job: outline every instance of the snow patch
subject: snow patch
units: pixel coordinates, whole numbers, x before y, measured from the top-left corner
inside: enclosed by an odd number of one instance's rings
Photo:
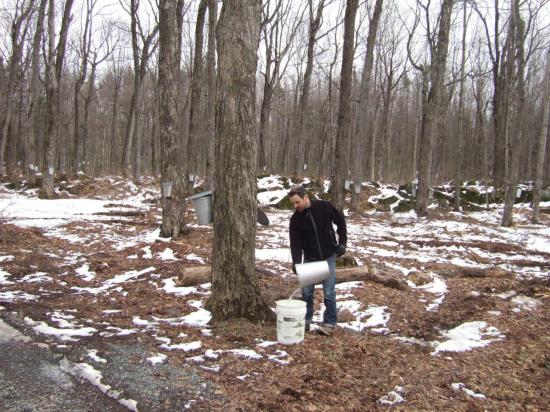
[[[448,340],[435,343],[435,350],[431,353],[434,355],[443,352],[461,352],[468,351],[475,348],[484,347],[495,341],[502,340],[505,336],[496,328],[488,325],[483,321],[473,321],[464,323],[451,330],[442,333]],[[486,337],[491,337],[488,339],[483,339]]]

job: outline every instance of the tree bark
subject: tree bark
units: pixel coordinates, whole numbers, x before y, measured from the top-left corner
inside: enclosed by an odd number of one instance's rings
[[[358,0],[347,0],[344,25],[344,38],[340,88],[339,110],[338,114],[335,162],[331,189],[335,207],[339,210],[343,210],[344,206],[344,183],[348,174],[348,144],[350,131],[351,117],[351,86],[354,51],[355,20],[358,7]]]
[[[23,51],[23,47],[28,27],[27,21],[32,12],[33,2],[28,3],[24,2],[21,4],[22,10],[17,10],[12,22],[10,35],[11,39],[11,53],[8,64],[9,69],[8,80],[6,91],[7,96],[0,131],[0,175],[6,174],[5,159],[6,144],[11,123],[12,115],[14,111],[15,101],[15,95],[20,79],[20,68]],[[20,33],[23,28],[24,32]]]
[[[304,167],[305,155],[308,137],[306,130],[307,121],[309,106],[309,98],[311,79],[313,68],[314,49],[317,39],[317,34],[320,29],[325,0],[320,0],[315,13],[314,17],[312,0],[308,0],[310,19],[308,37],[307,58],[298,108],[297,119],[297,125],[295,137],[298,141],[298,150],[294,152],[293,170],[299,175],[304,174]]]
[[[377,0],[374,8],[373,15],[369,22],[369,30],[367,38],[367,42],[365,60],[362,73],[360,86],[359,107],[358,117],[357,138],[358,145],[353,152],[353,168],[354,166],[353,180],[355,185],[361,184],[365,173],[364,166],[364,160],[368,153],[368,147],[367,143],[368,139],[369,121],[369,98],[371,91],[371,79],[374,56],[374,51],[379,23],[382,12],[383,0]],[[359,193],[354,190],[352,193],[352,207],[358,211]]]
[[[178,37],[177,0],[161,0],[159,7],[160,28],[159,39],[160,46],[159,55],[159,118],[161,149],[161,183],[171,182],[173,184],[171,197],[163,197],[162,210],[161,237],[176,237],[187,231],[185,220],[186,205],[185,200],[185,177],[178,173],[180,161],[179,156],[178,114],[177,110],[178,90],[177,83],[179,67],[177,59],[178,53]]]
[[[546,60],[543,84],[543,95],[542,99],[543,109],[542,122],[537,144],[538,149],[536,153],[535,180],[533,190],[533,198],[532,205],[533,209],[531,219],[532,224],[539,224],[539,214],[540,210],[539,206],[540,202],[544,168],[544,163],[547,141],[547,137],[549,130],[550,106],[550,47],[546,54]]]
[[[217,28],[218,71],[216,109],[216,138],[217,142],[214,205],[212,268],[212,292],[207,304],[214,320],[245,318],[254,321],[261,321],[274,318],[274,314],[265,302],[260,292],[254,268],[256,219],[256,173],[255,80],[260,29],[261,0],[236,0],[231,2],[224,2]]]
[[[49,31],[48,64],[46,77],[47,89],[47,106],[48,108],[47,123],[44,142],[44,155],[42,189],[42,196],[48,199],[53,198],[54,172],[55,165],[54,148],[59,138],[60,96],[60,86],[63,66],[67,42],[68,31],[71,20],[71,11],[74,0],[67,0],[65,4],[58,43],[55,46],[55,0],[49,0],[48,33]]]
[[[432,60],[429,69],[423,69],[429,71],[423,73],[423,76],[429,76],[430,85],[427,97],[423,105],[421,129],[419,139],[419,157],[418,186],[415,207],[416,213],[420,216],[426,216],[431,180],[434,149],[434,126],[444,79],[447,58],[451,16],[453,4],[453,0],[442,0],[439,18],[439,29],[437,37],[437,44],[432,51]]]
[[[507,182],[505,202],[501,225],[505,227],[510,227],[513,223],[513,207],[516,196],[519,168],[519,152],[524,134],[525,112],[525,54],[524,50],[525,32],[525,23],[520,15],[519,4],[519,0],[511,0],[512,9],[509,30],[512,30],[512,40],[506,56],[505,65],[506,74],[508,82],[507,88],[511,93],[512,118],[511,123],[512,126],[510,130],[511,134],[507,142],[507,150],[509,154],[509,167],[507,171]]]
[[[207,158],[206,176],[205,189],[214,190],[215,149],[215,117],[216,85],[216,68],[215,57],[216,49],[216,40],[217,4],[216,0],[207,0],[208,6],[208,33],[207,56],[207,77],[208,89],[205,115],[206,119]]]
[[[200,163],[201,155],[199,148],[204,146],[201,143],[201,129],[200,125],[201,101],[201,82],[203,71],[203,54],[204,32],[205,17],[207,8],[207,0],[201,0],[198,9],[195,31],[195,46],[193,64],[193,68],[191,78],[191,98],[189,110],[188,136],[187,153],[187,164],[190,173],[198,174],[200,169]]]
[[[464,100],[465,84],[466,41],[467,19],[467,3],[463,2],[463,19],[461,53],[460,74],[458,119],[457,142],[457,151],[455,155],[456,164],[455,173],[455,187],[454,210],[459,212],[461,203],[461,192],[462,182],[464,179],[464,161],[465,155],[464,151],[465,147],[464,143],[466,139],[464,135],[465,111],[465,104]]]
[[[136,129],[139,123],[138,112],[137,107],[140,102],[142,85],[146,72],[148,62],[155,47],[154,41],[159,28],[158,24],[153,27],[150,33],[146,35],[140,32],[143,44],[141,51],[138,42],[138,28],[139,24],[138,15],[139,1],[135,0],[130,0],[131,35],[132,41],[132,45],[134,76],[134,87],[133,87],[127,121],[121,167],[123,175],[127,177],[131,174],[132,167],[131,160],[132,147],[136,136]],[[141,148],[137,147],[135,152],[141,154]],[[140,176],[134,176],[136,179]]]

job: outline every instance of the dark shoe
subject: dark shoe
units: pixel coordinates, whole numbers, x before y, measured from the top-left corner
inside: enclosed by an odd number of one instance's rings
[[[310,332],[311,328],[311,322],[306,321],[305,326],[305,331],[306,333]]]
[[[330,336],[335,330],[335,325],[324,323],[317,328],[317,332],[321,335],[326,336]]]

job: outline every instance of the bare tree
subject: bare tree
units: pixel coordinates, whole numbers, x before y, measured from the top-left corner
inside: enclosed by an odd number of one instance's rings
[[[11,41],[11,54],[9,58],[8,65],[9,74],[6,89],[6,98],[5,105],[0,132],[0,175],[7,173],[4,162],[7,139],[15,103],[15,94],[20,82],[19,75],[21,62],[27,29],[31,26],[28,23],[33,10],[33,2],[25,0],[17,0],[15,7],[15,14],[11,23],[10,39]]]
[[[523,125],[525,118],[525,24],[520,12],[519,0],[511,0],[511,17],[508,27],[509,33],[508,37],[509,41],[505,50],[504,63],[504,67],[506,74],[506,86],[510,93],[511,121],[510,136],[507,142],[507,148],[509,155],[509,166],[506,178],[506,194],[503,214],[501,222],[501,226],[510,227],[513,223],[513,207],[516,196],[518,179],[519,163],[519,149],[524,133]]]
[[[180,149],[178,131],[178,115],[177,110],[178,88],[173,86],[177,83],[179,69],[178,52],[178,21],[177,0],[161,0],[159,7],[160,30],[159,35],[160,48],[159,53],[159,105],[161,152],[161,184],[172,183],[172,191],[169,197],[167,193],[163,193],[162,213],[161,236],[166,237],[176,237],[186,231],[185,216],[186,205],[185,200],[185,177],[180,173],[181,161],[179,157]]]
[[[256,161],[255,92],[255,78],[261,19],[261,0],[237,0],[230,2],[224,2],[217,28],[218,70],[216,112],[216,132],[217,138],[214,209],[212,266],[212,293],[207,305],[215,321],[233,318],[244,318],[257,321],[273,318],[273,313],[264,300],[259,289],[254,266],[256,221]]]
[[[423,93],[422,116],[419,143],[418,187],[416,195],[415,211],[420,216],[426,216],[432,174],[434,145],[434,132],[436,115],[439,108],[440,96],[444,86],[444,78],[448,51],[448,47],[453,0],[442,0],[438,21],[439,25],[437,37],[431,31],[429,4],[425,5],[417,0],[417,4],[422,8],[425,14],[425,22],[431,61],[427,66],[418,65],[413,59],[409,49],[409,59],[414,67],[422,73],[423,85]],[[409,47],[412,36],[410,35],[408,45]],[[418,14],[415,27],[418,23]]]
[[[260,114],[258,160],[258,170],[261,172],[266,171],[271,164],[268,158],[270,152],[268,146],[269,140],[268,136],[269,124],[269,120],[271,116],[271,105],[275,86],[279,84],[286,71],[285,57],[289,51],[302,21],[302,17],[303,11],[295,15],[293,20],[290,20],[292,11],[291,7],[292,3],[288,2],[284,8],[282,0],[278,0],[273,14],[270,13],[269,2],[267,7],[263,11],[262,34],[265,50],[265,66],[263,92]]]
[[[69,26],[71,22],[71,9],[75,0],[66,0],[64,6],[59,39],[56,46],[55,39],[55,17],[56,11],[55,0],[49,0],[48,23],[48,58],[46,72],[47,96],[47,108],[48,108],[46,129],[44,139],[44,152],[42,194],[45,198],[51,199],[54,194],[53,190],[54,178],[54,145],[57,141],[59,137],[59,127],[61,103],[60,100],[60,87],[67,43],[67,38]]]
[[[359,188],[364,176],[364,164],[363,160],[367,153],[367,147],[369,123],[369,98],[371,91],[371,79],[374,56],[374,51],[380,18],[382,13],[383,0],[377,0],[375,4],[372,16],[369,20],[369,29],[367,39],[365,59],[361,79],[359,99],[357,137],[357,146],[353,152],[353,180],[355,185]],[[357,203],[359,198],[357,190],[354,190],[352,196],[352,205],[357,210]]]
[[[37,162],[39,158],[37,154],[37,143],[39,138],[41,127],[40,92],[40,54],[43,36],[44,36],[44,22],[48,0],[41,0],[39,5],[32,45],[30,92],[30,98],[31,104],[28,116],[31,124],[28,139],[25,162],[26,177],[29,184],[34,185],[36,174],[39,170]]]
[[[135,138],[139,136],[136,132],[136,126],[138,123],[138,114],[137,107],[140,100],[142,83],[147,71],[147,65],[157,45],[156,38],[159,29],[157,21],[149,31],[145,31],[138,16],[139,6],[139,0],[130,0],[130,7],[128,11],[131,18],[131,31],[134,77],[134,82],[130,105],[128,112],[128,120],[126,128],[123,152],[123,157],[122,170],[124,175],[128,176],[131,169],[131,153]],[[140,142],[136,142],[136,164],[140,159]],[[139,179],[139,176],[134,177]]]
[[[535,171],[535,177],[533,191],[533,199],[532,203],[533,209],[531,219],[532,224],[539,224],[539,206],[541,195],[542,182],[544,169],[544,164],[547,141],[547,136],[550,128],[549,124],[550,112],[550,48],[548,48],[546,55],[546,61],[544,73],[542,100],[543,109],[542,120],[537,145],[537,151]]]
[[[207,56],[207,80],[208,86],[206,107],[206,111],[205,115],[206,119],[207,158],[206,175],[205,188],[213,190],[214,188],[215,149],[215,118],[216,70],[215,54],[216,42],[217,5],[216,0],[207,0],[208,6],[208,33]]]
[[[338,117],[337,130],[337,141],[334,171],[332,175],[332,185],[331,190],[334,200],[335,207],[341,211],[344,207],[344,183],[348,173],[348,143],[350,135],[351,113],[351,87],[354,52],[355,40],[354,42],[355,26],[355,22],[358,6],[358,0],[347,0],[344,22],[344,35],[342,65],[340,83],[340,93]]]
[[[384,26],[378,47],[379,62],[380,86],[382,109],[380,116],[378,139],[374,145],[373,149],[376,155],[376,179],[382,181],[384,177],[384,168],[390,169],[389,160],[391,151],[390,142],[390,133],[391,113],[394,97],[394,92],[407,72],[406,62],[399,54],[398,48],[403,39],[401,27],[395,27],[395,22],[390,19],[384,22]]]
[[[93,10],[97,0],[86,0],[86,14],[84,27],[81,35],[80,42],[77,48],[77,53],[80,60],[78,74],[74,88],[74,141],[73,172],[78,173],[81,169],[82,158],[86,162],[86,158],[82,152],[83,139],[82,136],[82,124],[80,106],[82,95],[82,89],[87,77],[93,29],[92,26],[92,20]]]
[[[201,121],[200,117],[201,111],[201,83],[203,72],[203,57],[204,29],[205,19],[207,8],[207,0],[200,0],[198,8],[196,25],[195,26],[195,41],[193,63],[193,67],[191,75],[190,96],[188,130],[187,159],[188,171],[195,173],[199,173],[200,167],[200,153],[199,148],[202,147],[201,140]]]
[[[461,193],[461,189],[464,173],[464,168],[465,164],[464,159],[465,155],[464,150],[465,150],[464,143],[466,139],[464,135],[465,111],[465,91],[466,75],[465,71],[466,59],[466,40],[468,21],[467,6],[467,2],[463,1],[463,23],[462,30],[461,53],[460,68],[459,87],[458,128],[456,136],[457,143],[457,151],[455,155],[456,163],[455,186],[455,200],[454,207],[455,211],[460,210]]]
[[[297,117],[297,124],[295,136],[298,138],[298,149],[293,157],[292,166],[293,171],[299,174],[303,173],[305,154],[307,142],[307,137],[305,134],[305,127],[307,123],[307,119],[309,107],[309,98],[313,66],[314,50],[317,40],[317,34],[321,26],[323,12],[325,5],[325,0],[320,0],[315,11],[313,5],[313,0],[308,0],[309,18],[309,23],[308,38],[306,68],[304,72],[302,86],[299,101]]]

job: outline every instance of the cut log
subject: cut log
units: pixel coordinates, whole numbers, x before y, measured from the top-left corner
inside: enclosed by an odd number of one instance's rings
[[[401,290],[406,290],[410,288],[407,283],[399,272],[393,269],[368,266],[344,268],[337,269],[337,276],[336,283],[341,283],[353,281],[369,281],[381,284],[388,287]],[[192,286],[210,282],[211,270],[211,266],[197,266],[181,268],[176,282],[178,286]],[[266,269],[257,267],[256,268],[257,273],[269,276],[275,276],[276,274]]]
[[[383,268],[368,266],[348,268],[344,268],[337,270],[336,283],[341,283],[353,281],[369,281],[381,284],[388,287],[401,290],[406,290],[410,288],[407,283],[399,272],[385,267]]]

